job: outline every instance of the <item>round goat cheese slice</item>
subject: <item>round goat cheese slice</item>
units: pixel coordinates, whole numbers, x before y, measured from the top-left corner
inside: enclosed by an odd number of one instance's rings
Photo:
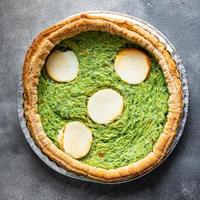
[[[149,57],[143,52],[141,50],[128,48],[121,51],[119,53],[116,57],[114,64],[115,70],[118,75],[123,81],[128,83],[131,84],[138,84],[142,82],[146,79],[148,75],[150,70],[151,64]]]
[[[69,51],[63,52],[56,50],[48,57],[46,64],[46,69],[49,76],[54,80],[60,82],[69,82],[73,80],[77,77],[79,69],[78,67],[79,65],[78,60],[74,52],[73,51]]]
[[[87,106],[89,117],[95,122],[101,124],[107,124],[112,122],[120,116],[123,110],[123,105],[124,105],[122,96],[119,93],[112,89],[102,89],[95,93],[89,98]]]

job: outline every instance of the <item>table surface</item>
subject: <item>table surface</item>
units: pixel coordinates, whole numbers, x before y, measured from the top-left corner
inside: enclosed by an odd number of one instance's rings
[[[200,124],[199,120],[200,106],[199,102],[200,100],[200,68],[198,60],[200,53],[200,0],[187,0],[183,1],[173,0],[160,1],[122,0],[115,0],[87,1],[89,2],[79,0],[73,1],[37,0],[22,0],[18,1],[8,0],[3,0],[0,6],[0,42],[1,46],[0,57],[0,169],[0,200],[25,199],[25,200],[56,199],[110,199],[138,199],[136,200],[145,199],[175,200],[184,199],[200,199],[200,141],[199,136]],[[186,69],[189,82],[190,96],[190,100],[189,115],[182,138],[172,154],[158,169],[141,179],[121,185],[102,185],[80,181],[64,177],[55,172],[46,166],[31,150],[24,137],[18,121],[17,108],[17,92],[24,56],[27,49],[33,39],[40,31],[56,22],[76,13],[89,10],[107,10],[120,12],[138,17],[148,22],[160,30],[172,43],[181,57]]]

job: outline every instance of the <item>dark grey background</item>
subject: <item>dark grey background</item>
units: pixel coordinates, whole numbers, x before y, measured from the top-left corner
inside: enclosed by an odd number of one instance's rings
[[[200,56],[200,0],[187,0],[183,1],[177,0],[158,1],[124,0],[82,1],[78,0],[68,1],[46,0],[35,0],[30,1],[22,0],[1,0],[0,3],[0,200],[22,199],[26,200],[55,199],[124,199],[153,199],[167,200],[192,199],[200,199],[200,120],[200,66],[199,62]],[[174,45],[181,57],[187,71],[190,88],[190,102],[189,115],[185,130],[179,144],[169,158],[155,171],[140,180],[120,185],[101,185],[79,181],[64,177],[54,172],[38,159],[29,147],[22,133],[19,123],[17,113],[17,101],[16,101],[18,85],[25,53],[33,38],[42,30],[50,25],[75,13],[89,10],[102,10],[117,11],[136,16],[150,23],[160,30]]]

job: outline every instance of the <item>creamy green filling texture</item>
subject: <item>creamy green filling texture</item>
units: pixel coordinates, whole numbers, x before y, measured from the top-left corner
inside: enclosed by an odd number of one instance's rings
[[[154,59],[150,56],[152,65],[150,74],[145,81],[137,85],[131,85],[124,82],[118,77],[114,70],[114,60],[119,50],[128,47],[132,47],[141,48],[125,39],[103,32],[91,31],[84,32],[72,38],[64,40],[54,48],[64,51],[69,49],[74,51],[79,61],[79,72],[78,76],[74,81],[67,83],[59,83],[52,80],[47,74],[44,67],[41,74],[38,89],[38,95],[39,99],[38,103],[43,127],[48,137],[57,145],[57,138],[58,132],[67,122],[76,120],[83,122],[92,130],[93,136],[93,143],[90,152],[83,158],[79,160],[84,163],[94,166],[107,169],[111,169],[127,165],[141,159],[151,152],[153,147],[163,130],[164,125],[166,121],[166,115],[168,111],[168,92],[163,74],[159,66]],[[108,125],[100,125],[94,122],[88,117],[87,108],[87,100],[92,94],[102,88],[112,88],[119,92],[124,97],[124,110],[122,115],[119,119]]]

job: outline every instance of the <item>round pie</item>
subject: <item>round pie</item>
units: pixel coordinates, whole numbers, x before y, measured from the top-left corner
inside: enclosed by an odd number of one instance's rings
[[[138,176],[148,171],[158,164],[163,159],[175,136],[183,108],[182,97],[182,88],[178,70],[174,61],[164,45],[155,36],[138,25],[122,19],[116,19],[104,16],[96,16],[88,14],[81,14],[58,23],[40,33],[33,42],[26,55],[23,68],[24,110],[26,120],[32,136],[39,147],[49,158],[67,170],[99,180],[110,182]]]

